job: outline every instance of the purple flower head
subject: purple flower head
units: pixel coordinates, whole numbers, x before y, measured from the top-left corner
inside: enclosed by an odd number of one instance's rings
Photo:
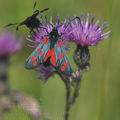
[[[72,30],[71,34],[72,38],[71,40],[82,46],[90,46],[95,45],[101,41],[109,36],[110,31],[106,32],[103,31],[109,26],[105,23],[104,24],[100,26],[99,23],[101,21],[97,20],[96,22],[94,16],[88,14],[86,15],[82,15],[78,18],[80,19],[76,19],[72,22],[71,23],[71,32]]]
[[[42,24],[38,29],[38,30],[34,35],[33,33],[31,40],[32,38],[34,42],[35,41],[39,43],[40,41],[41,43],[41,39],[42,41],[44,37],[49,35],[49,33],[53,30],[51,29],[56,28],[57,29],[61,39],[64,40],[68,40],[70,36],[71,29],[70,28],[69,21],[67,20],[65,20],[62,22],[61,23],[59,17],[56,18],[56,22],[54,24],[53,21],[52,15],[48,21],[47,18],[42,20]]]
[[[37,69],[37,70],[39,73],[39,78],[43,80],[45,82],[52,76],[55,74],[55,70],[52,66],[46,67],[42,65],[40,65]]]
[[[21,49],[21,43],[19,39],[17,40],[18,39],[14,36],[15,35],[9,32],[7,32],[0,35],[0,57],[3,57],[8,56],[16,52]]]

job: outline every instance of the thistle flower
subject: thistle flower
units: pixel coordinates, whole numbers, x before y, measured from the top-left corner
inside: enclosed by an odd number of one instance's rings
[[[7,32],[0,35],[0,57],[6,57],[18,51],[18,49],[19,51],[21,47],[21,43],[19,39],[18,41],[17,38],[12,34],[13,33]]]
[[[13,34],[9,32],[4,32],[6,33],[2,33],[0,36],[0,95],[3,94],[8,94],[9,92],[8,77],[8,72],[9,60],[9,56],[14,53],[18,51],[19,49],[20,51],[21,45],[21,43],[18,38],[18,42],[17,39]]]
[[[99,22],[101,21],[97,20],[95,23],[95,17],[91,15],[87,14],[88,15],[82,15],[79,17],[79,21],[78,19],[75,19],[72,23],[71,21],[71,26],[72,34],[71,32],[72,40],[73,41],[78,44],[82,46],[92,46],[97,44],[104,39],[109,37],[109,35],[110,31],[106,32],[103,31],[108,27],[108,26],[106,22],[102,23],[104,24],[100,26]]]
[[[56,18],[56,22],[54,24],[53,20],[52,15],[49,20],[50,21],[46,20],[48,19],[46,18],[42,20],[43,22],[41,26],[40,26],[35,34],[33,34],[31,39],[34,41],[38,42],[38,43],[42,41],[44,37],[48,35],[52,30],[54,28],[56,28],[57,29],[61,39],[64,40],[68,40],[70,37],[71,30],[69,24],[69,20],[66,19],[62,22],[61,22],[59,17]]]

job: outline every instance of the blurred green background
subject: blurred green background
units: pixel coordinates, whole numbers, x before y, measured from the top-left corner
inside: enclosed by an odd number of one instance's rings
[[[67,17],[65,16],[78,15],[83,12],[88,13],[92,13],[104,20],[108,21],[110,28],[112,32],[110,39],[106,40],[97,46],[90,49],[91,55],[91,68],[89,72],[85,73],[81,86],[80,95],[75,104],[72,108],[71,113],[70,120],[120,120],[120,73],[119,75],[120,69],[120,0],[39,0],[39,3],[37,4],[37,8],[42,9],[46,7],[50,8],[49,12],[46,12],[47,15],[59,15],[63,18]],[[11,64],[9,69],[10,83],[13,90],[20,90],[26,93],[35,97],[39,102],[41,108],[46,115],[53,120],[63,120],[64,103],[65,97],[65,92],[64,85],[58,76],[53,77],[46,83],[48,84],[44,84],[39,80],[37,78],[37,73],[34,71],[25,70],[24,66],[24,62],[32,50],[24,44],[22,51],[11,57]],[[32,8],[34,1],[32,0],[0,0],[0,26],[2,31],[3,26],[11,22],[15,23],[16,22],[21,21],[32,13]],[[6,115],[6,120],[26,120],[31,118],[19,108],[15,108],[13,111]],[[24,43],[26,41],[25,38],[27,34],[27,30],[25,27],[21,27],[20,31],[17,34],[21,35],[24,39]],[[72,63],[72,54],[69,54],[71,61]]]

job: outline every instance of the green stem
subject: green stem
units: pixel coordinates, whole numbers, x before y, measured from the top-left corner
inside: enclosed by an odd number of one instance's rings
[[[75,103],[77,98],[79,95],[81,84],[81,80],[83,75],[85,71],[86,70],[81,70],[77,71],[79,72],[79,77],[76,77],[76,82],[75,83],[73,95],[71,100],[71,104],[74,104]]]
[[[71,107],[71,97],[72,93],[71,84],[68,79],[69,78],[67,78],[60,73],[58,73],[65,85],[66,90],[65,88],[66,92],[66,100],[65,107],[64,116],[64,120],[69,120],[69,115]]]
[[[71,89],[71,85],[66,82],[65,81],[66,91],[66,103],[65,107],[64,120],[68,120],[69,118],[69,114],[71,107],[71,91],[72,93]]]

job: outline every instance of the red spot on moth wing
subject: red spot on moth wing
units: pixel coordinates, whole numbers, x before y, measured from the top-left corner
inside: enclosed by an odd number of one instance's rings
[[[43,44],[46,44],[47,45],[49,41],[49,38],[47,37],[46,36],[43,40]]]
[[[65,55],[66,54],[62,53],[58,56],[58,60],[62,59]]]
[[[37,50],[40,56],[43,56],[44,54],[41,48],[38,48]]]
[[[30,57],[32,58],[32,61],[36,60],[38,58],[35,56]]]
[[[45,55],[44,54],[42,51],[38,54],[41,56]]]
[[[41,48],[39,48],[37,49],[38,53],[41,52]]]
[[[60,69],[63,73],[67,68],[69,64],[68,62],[64,62]]]
[[[63,45],[63,41],[62,40],[58,40],[57,45],[57,46],[61,48]]]
[[[66,67],[70,64],[68,62],[64,62],[64,66]]]
[[[62,65],[60,69],[63,73],[65,71],[65,67],[63,66]]]
[[[32,60],[32,64],[33,66],[37,66],[38,62],[38,61],[36,56],[32,56],[31,58]]]
[[[50,61],[53,66],[57,66],[56,61],[56,56],[54,48],[52,48],[51,53],[51,57]]]

